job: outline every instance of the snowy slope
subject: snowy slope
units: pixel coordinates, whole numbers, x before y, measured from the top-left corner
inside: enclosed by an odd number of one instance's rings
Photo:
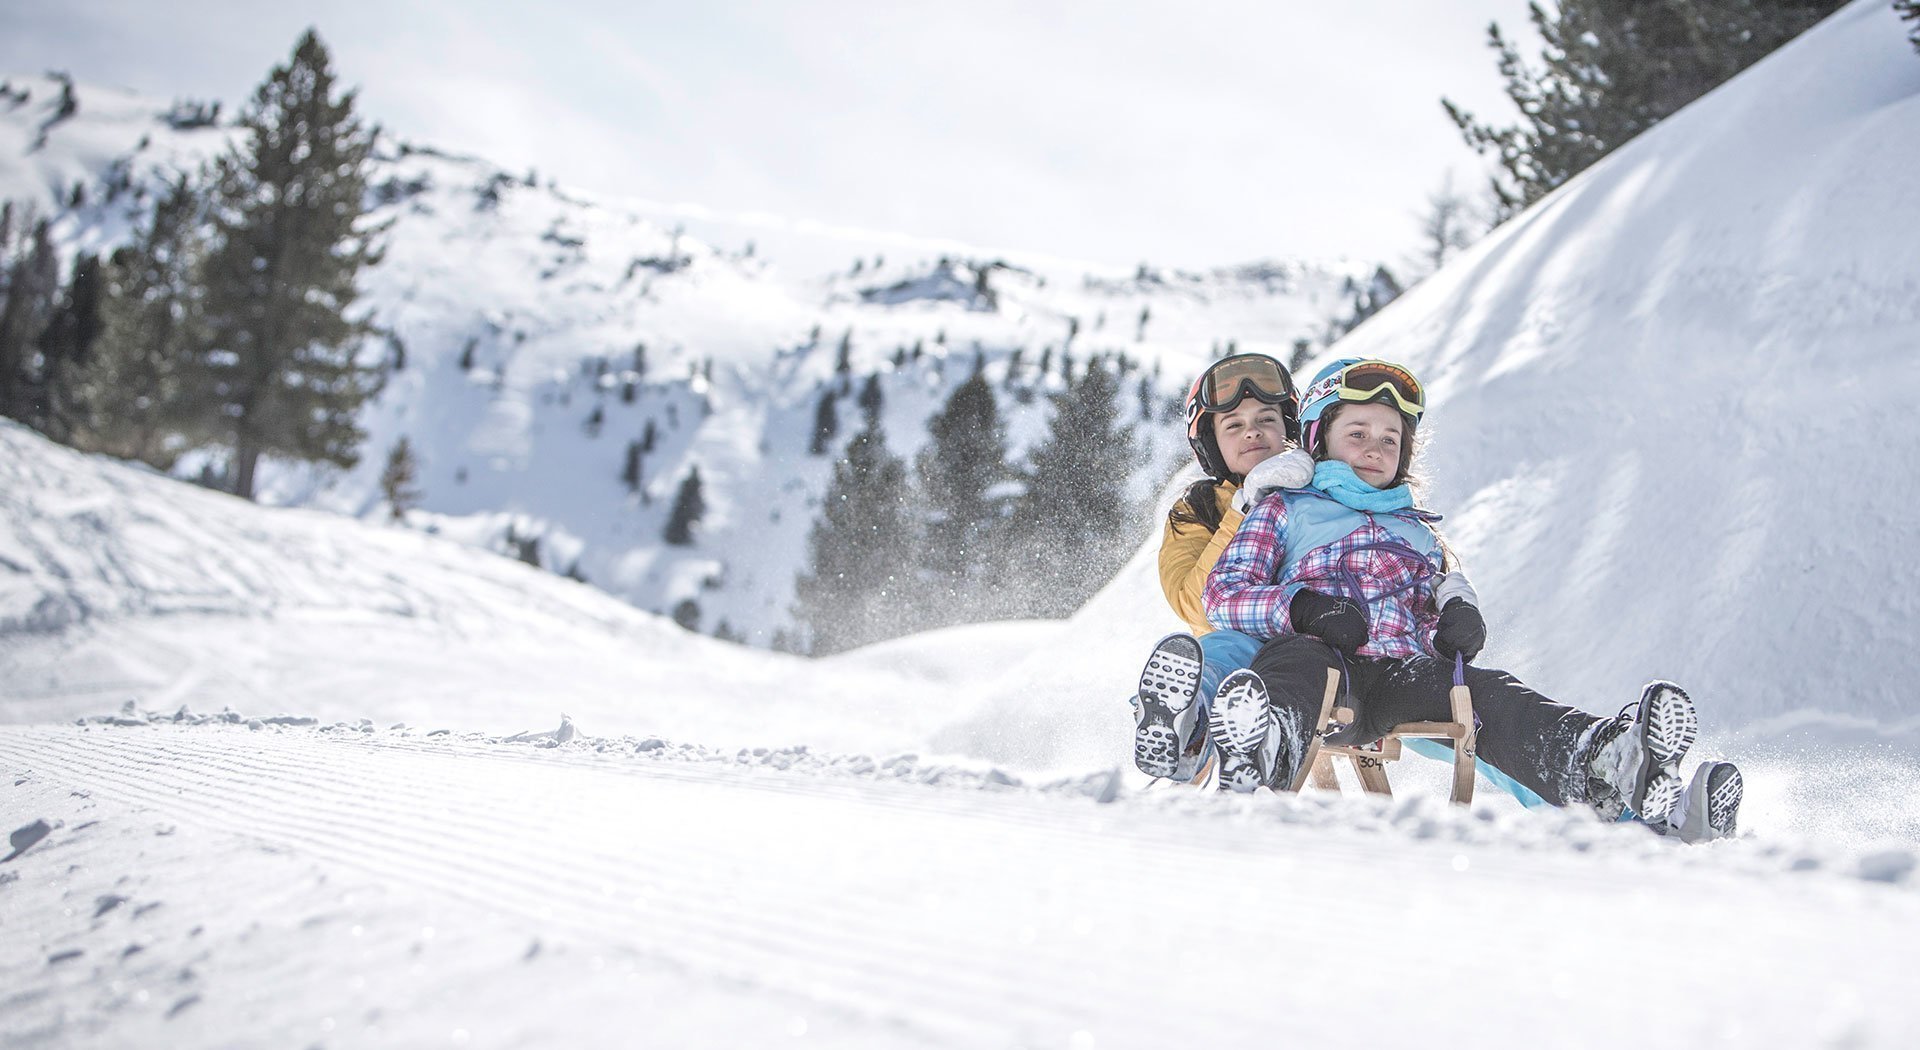
[[[1920,679],[1920,561],[1912,556],[1920,435],[1911,394],[1920,388],[1920,289],[1914,269],[1920,213],[1910,178],[1920,137],[1920,67],[1883,4],[1855,4],[1601,163],[1481,244],[1342,343],[1341,353],[1404,358],[1430,380],[1433,495],[1492,615],[1492,659],[1592,707],[1624,697],[1649,674],[1678,679],[1694,691],[1709,727],[1775,732],[1806,724],[1899,734],[1911,746],[1920,723],[1913,692]]]
[[[0,423],[0,693],[7,721],[58,721],[136,701],[144,708],[216,711],[229,706],[254,714],[451,722],[497,732],[549,728],[567,714],[601,731],[667,734],[717,747],[809,742],[816,746],[912,749],[946,718],[939,706],[896,702],[911,679],[881,667],[814,678],[801,658],[744,649],[688,633],[664,619],[637,611],[597,590],[441,539],[318,512],[269,509],[53,445],[12,423]]]
[[[1913,214],[1875,174],[1900,168],[1874,149],[1910,149],[1920,68],[1878,0],[1864,0],[1586,175],[1362,329],[1341,350],[1404,357],[1433,379],[1432,493],[1492,612],[1494,660],[1582,707],[1607,710],[1656,672],[1687,683],[1708,722],[1698,750],[1734,754],[1749,776],[1740,838],[1696,848],[1483,794],[1467,812],[1440,804],[1441,765],[1400,762],[1397,801],[1147,792],[1111,769],[1127,755],[1123,701],[1146,643],[1173,626],[1153,583],[1151,544],[1071,621],[956,627],[814,662],[712,642],[594,590],[437,537],[312,511],[263,509],[0,428],[0,825],[0,1042],[10,1047],[298,1045],[1154,1047],[1174,1042],[1506,1047],[1660,1045],[1905,1047],[1920,1016],[1907,977],[1920,962],[1920,764],[1905,698],[1913,657],[1876,639],[1910,634],[1909,427],[1846,427],[1842,416],[1798,417],[1812,375],[1844,405],[1891,411],[1910,382],[1915,321],[1896,242]],[[1839,465],[1878,455],[1874,486],[1847,485]],[[1844,310],[1806,288],[1847,288]]]

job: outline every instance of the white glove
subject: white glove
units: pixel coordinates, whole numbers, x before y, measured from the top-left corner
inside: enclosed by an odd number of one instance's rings
[[[1269,493],[1278,489],[1302,488],[1311,483],[1315,472],[1315,463],[1311,455],[1301,448],[1293,448],[1256,464],[1247,474],[1233,501],[1233,508],[1244,514]]]
[[[1460,598],[1477,608],[1477,594],[1464,573],[1460,571],[1452,571],[1440,575],[1433,586],[1433,600],[1435,609],[1443,609],[1453,598]]]

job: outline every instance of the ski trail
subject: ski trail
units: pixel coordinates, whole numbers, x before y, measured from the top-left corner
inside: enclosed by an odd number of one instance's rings
[[[978,923],[991,908],[953,908],[947,888],[915,877],[929,844],[945,852],[953,874],[979,886],[964,862],[1011,846],[1018,853],[1049,853],[1050,826],[1013,828],[986,812],[995,800],[974,798],[940,821],[939,845],[911,830],[939,813],[929,804],[861,804],[862,835],[836,842],[847,820],[821,808],[814,792],[739,790],[738,779],[684,768],[642,777],[520,763],[476,762],[466,755],[392,754],[325,741],[257,734],[188,732],[153,734],[56,733],[63,745],[28,756],[0,747],[7,764],[88,784],[98,794],[153,801],[178,818],[235,828],[299,851],[527,916],[576,938],[608,940],[748,986],[785,974],[796,992],[837,989],[829,998],[873,1017],[932,1031],[960,1043],[1056,1044],[1071,1034],[1066,1018],[1104,1012],[1089,981],[1041,980],[1075,968],[1039,940],[1034,916]],[[910,856],[886,848],[892,839],[916,841]],[[918,803],[939,794],[909,787],[902,793]]]
[[[1689,906],[1654,923],[1672,961],[1661,977],[1684,1021],[1672,1034],[1724,1040],[1734,993],[1752,1030],[1827,1040],[1846,1002],[1898,1001],[1896,966],[1865,975],[1845,963],[1862,951],[1912,959],[1920,906],[1905,892],[1812,878],[1782,885],[1689,864],[1681,853],[1494,850],[1261,821],[1259,804],[1097,806],[1082,798],[1024,790],[962,790],[743,767],[331,731],[253,732],[228,724],[130,728],[0,727],[0,764],[159,811],[174,820],[239,833],[311,859],[530,920],[554,938],[632,952],[723,988],[795,995],[915,1039],[957,1046],[1178,1046],[1199,1036],[1280,1030],[1333,1039],[1360,976],[1373,991],[1418,986],[1437,1003],[1469,1001],[1485,976],[1462,969],[1457,945],[1472,939],[1493,957],[1551,958],[1542,979],[1570,994],[1629,977],[1606,968],[1652,934],[1633,918],[1647,879]],[[1878,948],[1809,938],[1786,953],[1750,916],[1819,913],[1818,928],[1848,922]],[[1519,1025],[1560,1025],[1574,1001],[1546,994],[1504,1006]],[[1470,1040],[1479,1022],[1472,1011],[1439,1012],[1420,1030],[1423,1040]],[[1644,1031],[1627,1009],[1586,1019],[1593,1046]],[[1836,978],[1851,982],[1845,998],[1817,999]],[[1781,990],[1757,1008],[1748,996],[1755,987]]]

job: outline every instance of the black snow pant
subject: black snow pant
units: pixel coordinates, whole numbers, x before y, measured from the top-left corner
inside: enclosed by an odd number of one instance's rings
[[[1346,657],[1319,639],[1301,635],[1282,635],[1266,642],[1254,657],[1250,668],[1262,678],[1281,725],[1298,732],[1287,753],[1302,755],[1316,724],[1324,698],[1329,668],[1342,672],[1337,704],[1354,708],[1356,723],[1338,742],[1359,745],[1378,740],[1395,725],[1411,721],[1451,721],[1449,694],[1453,683],[1453,662],[1426,656],[1407,658]],[[1600,718],[1554,701],[1530,689],[1507,672],[1468,666],[1464,669],[1477,724],[1477,756],[1556,806],[1585,801],[1585,770],[1577,770],[1582,742]]]

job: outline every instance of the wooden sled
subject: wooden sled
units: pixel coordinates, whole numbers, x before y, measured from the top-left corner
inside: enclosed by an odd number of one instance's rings
[[[1356,713],[1350,708],[1336,706],[1340,679],[1339,669],[1329,668],[1327,685],[1316,730],[1311,736],[1306,757],[1291,789],[1297,793],[1310,782],[1317,788],[1337,792],[1341,789],[1331,760],[1336,756],[1348,759],[1363,789],[1369,794],[1393,795],[1384,764],[1400,759],[1402,738],[1446,739],[1452,742],[1454,771],[1451,798],[1455,804],[1470,805],[1474,791],[1476,740],[1470,690],[1463,684],[1454,685],[1449,694],[1452,722],[1409,722],[1396,725],[1377,742],[1362,746],[1334,745],[1323,742],[1330,725],[1352,725]]]

